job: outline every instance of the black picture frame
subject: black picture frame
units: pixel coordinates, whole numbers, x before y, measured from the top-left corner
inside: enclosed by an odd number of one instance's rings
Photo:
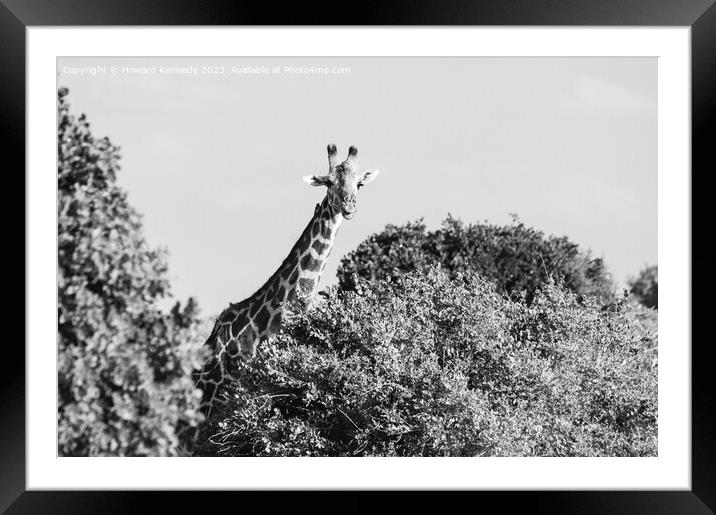
[[[271,507],[287,499],[287,494],[236,492],[75,492],[25,491],[25,324],[25,282],[27,277],[24,224],[13,223],[24,210],[25,175],[19,171],[25,169],[25,29],[30,26],[143,25],[410,25],[691,26],[692,114],[692,277],[698,277],[698,285],[692,288],[692,491],[650,491],[482,492],[450,493],[449,504],[479,507],[495,503],[542,513],[710,513],[716,512],[715,391],[710,375],[710,338],[699,338],[710,304],[704,297],[715,290],[712,271],[716,262],[716,247],[707,237],[713,233],[705,181],[716,165],[710,129],[716,121],[716,7],[713,0],[469,0],[363,1],[340,9],[338,4],[325,2],[278,4],[224,0],[197,2],[172,0],[0,0],[0,89],[4,198],[0,204],[4,221],[4,244],[0,259],[5,273],[5,320],[4,365],[0,381],[0,509],[10,513],[156,513],[155,501],[162,503],[160,512],[205,512],[225,501],[241,507],[270,502]],[[378,494],[351,492],[338,501],[323,493],[318,504],[305,491],[291,495],[292,510],[339,507],[340,511],[365,511],[383,503]],[[401,496],[401,512],[435,503],[445,507],[445,496],[426,496],[424,491]],[[22,328],[16,337],[10,326]]]

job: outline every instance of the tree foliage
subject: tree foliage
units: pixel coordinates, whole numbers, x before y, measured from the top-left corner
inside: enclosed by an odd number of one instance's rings
[[[514,302],[497,291],[493,283],[472,272],[464,274],[432,267],[384,280],[357,279],[356,292],[330,288],[325,298],[308,311],[290,319],[276,340],[263,346],[255,362],[242,366],[205,432],[209,436],[197,454],[236,456],[639,456],[656,455],[657,374],[655,337],[634,321],[630,306],[624,299],[604,308],[590,298],[580,299],[566,287],[548,281],[536,292],[532,303]]]
[[[658,265],[648,266],[641,270],[637,277],[629,279],[628,283],[631,294],[643,305],[650,308],[658,309]]]
[[[199,367],[201,357],[197,351],[197,307],[191,299],[183,309],[178,303],[170,313],[163,313],[156,304],[170,292],[164,252],[149,247],[143,235],[140,215],[129,205],[126,194],[116,183],[120,155],[117,148],[106,138],[94,138],[84,114],[78,118],[70,114],[66,88],[58,91],[58,425],[59,453],[66,456],[107,455],[171,455],[176,453],[178,441],[175,430],[179,422],[195,426],[201,418],[198,411],[199,399],[191,381],[191,370]]]
[[[536,291],[544,286],[550,275],[562,280],[568,289],[581,295],[592,295],[604,302],[614,301],[614,286],[602,260],[593,258],[565,237],[545,236],[542,232],[526,226],[516,219],[512,225],[502,226],[485,223],[466,224],[450,215],[436,231],[427,231],[422,219],[401,226],[387,225],[382,232],[372,235],[342,259],[337,273],[341,289],[352,290],[355,286],[355,277],[373,280],[389,279],[394,280],[413,270],[425,270],[433,264],[440,264],[452,278],[459,273],[475,271],[493,281],[499,291],[515,294],[525,293],[529,302]]]

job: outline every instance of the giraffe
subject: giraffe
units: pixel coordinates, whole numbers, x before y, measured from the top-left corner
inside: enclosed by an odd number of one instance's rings
[[[340,163],[335,144],[327,146],[329,166],[328,175],[309,175],[302,179],[312,186],[328,188],[322,202],[316,205],[313,216],[292,249],[275,272],[254,294],[240,302],[230,304],[219,316],[205,345],[210,347],[210,355],[202,369],[194,374],[195,382],[203,392],[202,410],[207,419],[219,389],[239,360],[250,361],[255,357],[257,345],[267,340],[279,332],[282,320],[288,312],[307,306],[304,299],[310,299],[317,288],[318,282],[334,243],[337,231],[343,221],[352,219],[357,209],[356,198],[357,190],[378,176],[379,170],[360,172],[357,165],[357,148],[351,145],[346,160]]]

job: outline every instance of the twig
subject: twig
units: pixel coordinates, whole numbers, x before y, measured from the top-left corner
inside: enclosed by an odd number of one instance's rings
[[[342,414],[353,424],[356,429],[360,430],[361,428],[344,412],[339,408],[337,407],[335,408]]]

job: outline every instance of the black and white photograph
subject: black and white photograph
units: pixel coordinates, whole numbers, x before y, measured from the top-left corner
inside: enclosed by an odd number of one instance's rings
[[[716,122],[716,0],[513,0],[458,0],[275,5],[230,1],[0,0],[0,128],[4,175],[5,369],[0,378],[0,513],[14,514],[100,513],[199,513],[211,507],[261,503],[272,510],[365,512],[388,506],[395,490],[402,512],[443,510],[449,503],[539,513],[712,514],[716,506],[712,370],[707,326],[714,280],[708,179],[716,164],[711,129]]]
[[[658,332],[657,57],[586,57],[59,57],[57,61],[57,452],[59,457],[658,457]]]

